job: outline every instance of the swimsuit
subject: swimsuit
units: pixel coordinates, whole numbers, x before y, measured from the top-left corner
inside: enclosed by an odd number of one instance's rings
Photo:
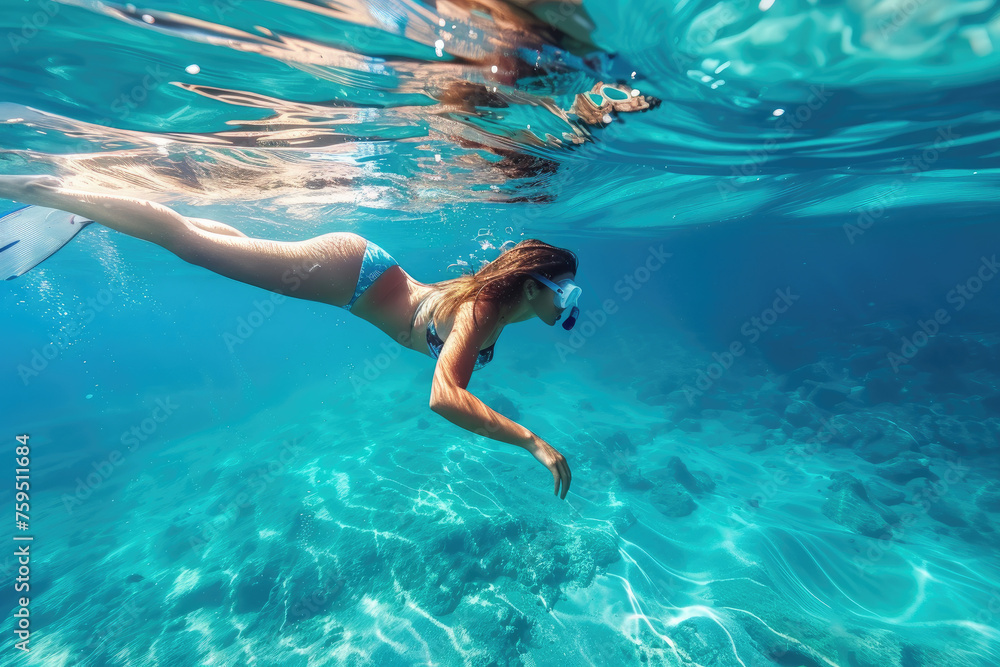
[[[433,319],[427,324],[427,343],[431,353],[434,358],[438,358],[444,343],[438,335],[434,326]],[[480,370],[484,365],[492,360],[494,352],[495,343],[479,352],[473,370]]]
[[[430,353],[433,358],[437,359],[444,345],[444,343],[437,333],[432,314],[427,324],[426,337],[427,343]],[[492,360],[494,353],[495,342],[494,344],[482,350],[478,353],[476,362],[474,366],[473,371],[481,369],[484,365]],[[411,330],[416,320],[417,315],[426,300],[430,295],[428,295],[420,302],[415,310],[411,323]]]
[[[377,280],[379,276],[391,267],[399,264],[383,249],[373,242],[366,240],[365,252],[354,294],[350,302],[342,307],[349,311],[360,296]]]

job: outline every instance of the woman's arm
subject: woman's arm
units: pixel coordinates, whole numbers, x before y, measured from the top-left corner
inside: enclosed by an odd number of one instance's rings
[[[571,473],[564,457],[550,445],[526,428],[494,411],[466,389],[481,346],[490,336],[498,322],[498,314],[495,308],[487,304],[480,304],[476,311],[477,328],[473,322],[471,304],[466,304],[456,313],[454,325],[441,351],[435,370],[430,401],[431,409],[458,426],[482,436],[524,448],[552,472],[555,482],[555,492],[558,496],[561,483],[563,488],[561,497],[565,498],[571,479]]]
[[[439,395],[436,399],[432,389],[431,409],[452,423],[471,432],[503,442],[526,448],[538,437],[531,431],[491,409],[469,391],[456,387],[445,387],[442,391],[447,393],[447,399]]]

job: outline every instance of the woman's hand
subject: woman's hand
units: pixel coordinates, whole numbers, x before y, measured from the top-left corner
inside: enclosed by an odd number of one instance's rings
[[[565,498],[571,482],[571,472],[565,457],[545,441],[537,437],[525,448],[540,462],[552,472],[555,482],[555,494],[559,496],[559,487],[562,482],[562,490],[561,499]]]

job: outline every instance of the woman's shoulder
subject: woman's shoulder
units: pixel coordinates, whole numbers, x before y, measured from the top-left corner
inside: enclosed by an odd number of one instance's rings
[[[500,305],[484,298],[478,299],[471,299],[461,304],[456,314],[460,313],[471,321],[479,328],[486,326],[493,326],[498,323],[500,319],[501,309]]]
[[[428,321],[434,323],[438,332],[443,334],[446,339],[458,327],[474,332],[486,341],[495,341],[500,325],[500,314],[501,310],[499,306],[485,299],[473,300],[471,299],[460,304],[449,317],[442,317],[436,307]]]

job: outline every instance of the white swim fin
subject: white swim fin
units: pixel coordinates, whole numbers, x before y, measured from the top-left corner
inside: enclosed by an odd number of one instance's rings
[[[92,222],[77,215],[56,209],[36,206],[25,206],[3,214],[0,218],[0,277],[10,280],[23,274],[37,265],[61,248],[86,226]]]

